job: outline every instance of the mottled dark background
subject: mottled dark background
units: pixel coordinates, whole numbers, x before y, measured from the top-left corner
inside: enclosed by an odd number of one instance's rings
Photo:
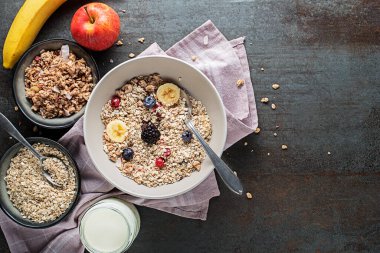
[[[246,35],[246,46],[258,107],[260,134],[249,136],[224,152],[223,158],[239,175],[247,189],[255,195],[252,201],[235,196],[220,183],[221,196],[211,201],[207,222],[185,219],[147,208],[139,208],[142,219],[141,232],[129,252],[376,252],[380,252],[380,79],[380,1],[376,0],[287,0],[210,0],[206,1],[148,0],[110,0],[105,2],[119,11],[122,23],[122,31],[120,37],[124,39],[125,45],[94,55],[103,75],[116,65],[128,59],[128,53],[138,54],[154,41],[166,49],[210,18],[228,39]],[[33,125],[19,112],[14,112],[15,103],[11,89],[12,72],[0,68],[0,110],[16,124],[21,123],[20,129],[27,136],[40,135],[56,139],[66,132],[40,129],[40,133],[32,132]],[[74,11],[87,1],[70,0],[51,17],[38,36],[37,41],[57,37],[70,38],[69,25]],[[1,24],[0,29],[1,47],[14,16],[22,4],[22,0],[7,1],[1,0],[0,7]],[[0,136],[0,154],[4,153],[13,142],[1,131]],[[265,96],[277,105],[276,111],[258,101]],[[4,236],[0,234],[0,252],[9,252]],[[274,92],[271,87],[271,83],[279,83],[282,87]],[[143,45],[136,41],[141,37],[145,37],[147,41]],[[280,144],[287,144],[289,149],[282,152]]]

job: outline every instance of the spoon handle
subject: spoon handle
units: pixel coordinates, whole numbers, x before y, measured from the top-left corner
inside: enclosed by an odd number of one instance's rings
[[[204,148],[207,154],[214,165],[219,175],[222,179],[223,181],[230,190],[239,195],[242,195],[243,191],[243,187],[239,179],[233,172],[225,162],[214,152],[200,134],[196,129],[191,120],[186,120],[186,124],[188,128],[192,131],[199,141]]]
[[[0,114],[0,127],[4,129],[7,133],[16,139],[26,147],[37,157],[41,160],[42,159],[41,155],[37,152],[35,150],[30,144],[21,134],[9,120],[1,113]]]

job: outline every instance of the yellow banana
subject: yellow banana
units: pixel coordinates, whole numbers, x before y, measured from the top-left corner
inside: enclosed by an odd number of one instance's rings
[[[172,83],[165,83],[158,88],[157,93],[157,97],[160,102],[164,105],[169,106],[171,106],[175,104],[179,101],[180,97],[180,90],[178,86]]]
[[[106,133],[110,139],[114,142],[122,142],[126,139],[127,135],[127,125],[122,121],[117,119],[108,123],[106,127]]]
[[[3,66],[7,69],[11,69],[23,54],[31,45],[42,27],[51,14],[67,0],[26,0],[22,6],[14,19],[7,36],[5,42],[3,49]]]

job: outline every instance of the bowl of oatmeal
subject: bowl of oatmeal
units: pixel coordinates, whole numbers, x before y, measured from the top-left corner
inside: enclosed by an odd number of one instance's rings
[[[42,137],[32,137],[27,139],[39,153],[46,156],[57,158],[66,166],[62,167],[58,162],[57,166],[51,165],[49,173],[56,183],[60,183],[62,187],[53,187],[42,175],[40,164],[39,160],[26,148],[22,144],[18,143],[13,146],[2,156],[0,164],[0,205],[3,211],[14,221],[21,225],[32,228],[45,228],[56,224],[65,218],[75,206],[80,192],[80,178],[76,163],[67,150],[62,146],[56,142]]]
[[[74,42],[62,39],[51,39],[36,43],[25,53],[19,62],[15,71],[13,82],[13,89],[17,105],[27,118],[38,125],[47,128],[65,128],[74,124],[84,113],[85,107],[92,91],[99,78],[98,70],[95,60],[84,49]]]
[[[202,182],[212,172],[214,168],[199,142],[187,128],[184,123],[187,111],[184,98],[180,94],[180,88],[188,93],[193,108],[192,113],[194,124],[204,138],[217,154],[221,156],[226,138],[227,128],[225,111],[220,97],[211,81],[201,72],[184,61],[165,56],[146,56],[124,62],[113,69],[100,80],[97,86],[93,91],[86,108],[84,120],[84,135],[86,146],[92,161],[97,169],[104,177],[108,181],[122,191],[135,196],[152,199],[160,199],[176,196],[191,190]]]

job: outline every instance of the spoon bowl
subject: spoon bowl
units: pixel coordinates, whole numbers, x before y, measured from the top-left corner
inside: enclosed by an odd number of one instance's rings
[[[5,214],[14,222],[25,227],[35,229],[46,228],[54,225],[65,219],[75,207],[80,196],[80,187],[81,183],[80,172],[76,163],[72,155],[64,146],[53,140],[41,137],[28,137],[27,141],[34,146],[34,144],[46,146],[50,147],[60,152],[64,158],[65,163],[68,165],[69,171],[73,172],[72,176],[75,178],[75,195],[65,212],[54,220],[47,221],[42,223],[31,220],[26,217],[15,207],[13,202],[12,202],[8,193],[7,183],[5,178],[8,174],[13,158],[16,157],[24,146],[18,142],[8,148],[6,152],[2,156],[0,160],[0,207]],[[59,191],[64,190],[65,186],[62,188],[51,187]]]
[[[33,147],[21,134],[9,120],[1,113],[0,114],[0,124],[1,126],[6,132],[17,140],[31,151],[39,160],[40,161],[42,174],[44,177],[52,186],[57,187],[62,187],[62,185],[55,182],[50,174],[49,174],[44,165],[44,161],[45,161],[52,158],[43,156],[36,151]],[[66,166],[59,158],[55,158],[58,159],[66,168]]]

